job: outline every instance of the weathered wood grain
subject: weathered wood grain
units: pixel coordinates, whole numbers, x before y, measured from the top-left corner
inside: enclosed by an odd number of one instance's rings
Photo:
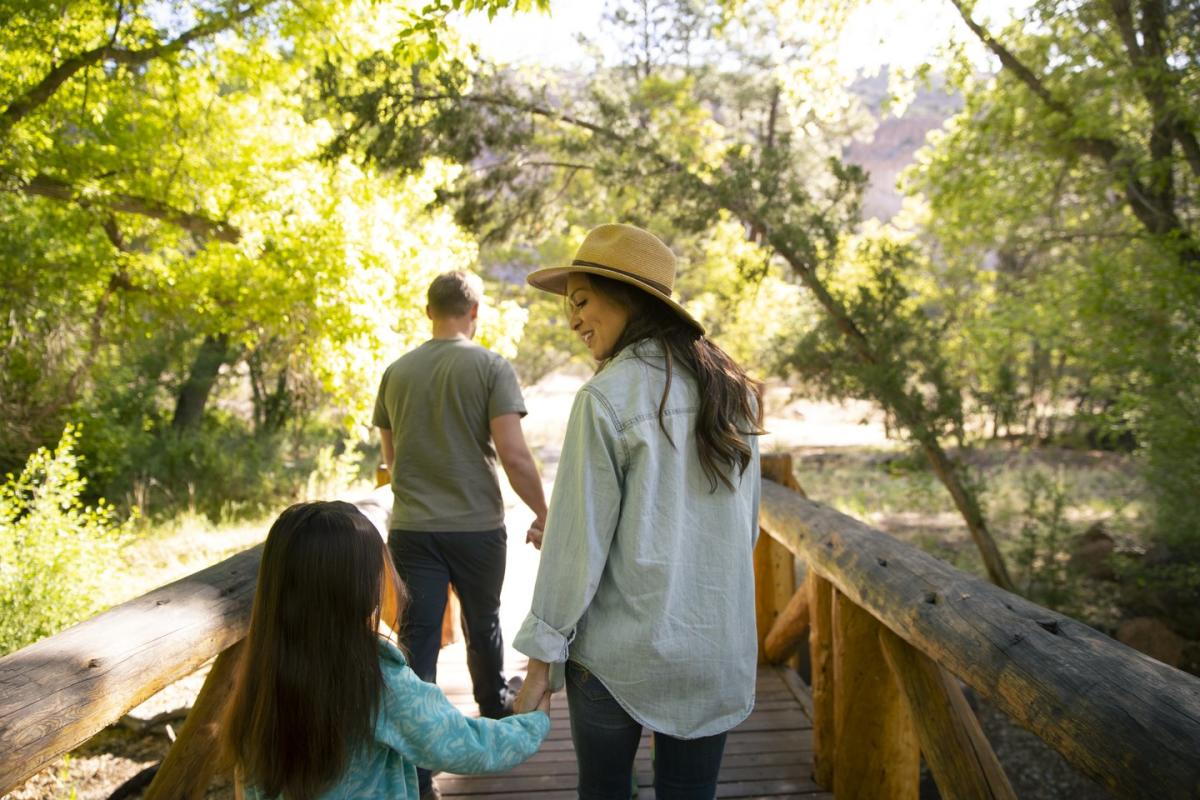
[[[945,669],[882,626],[879,626],[879,636],[884,656],[906,699],[919,738],[921,750],[937,784],[940,796],[946,800],[1016,800],[1016,796],[1005,773],[955,679]]]
[[[187,675],[243,637],[248,624],[261,550],[261,544],[218,564],[118,606],[58,634],[0,659],[0,794],[14,788],[58,756],[84,742],[97,731],[167,685]]]
[[[760,471],[764,479],[768,479],[805,497],[807,495],[795,475],[793,456],[789,453],[771,453],[762,455],[760,459]]]
[[[843,800],[918,800],[920,755],[917,737],[907,705],[882,655],[879,639],[880,624],[873,616],[836,591],[832,606],[835,738],[834,795]]]
[[[226,704],[232,693],[236,669],[243,645],[241,641],[220,654],[211,668],[178,736],[144,795],[142,800],[199,800],[204,797],[211,778],[219,766],[218,739],[219,727]]]
[[[873,529],[863,523],[764,480],[761,525],[857,605],[863,607],[904,640],[937,661],[1063,755],[1074,766],[1121,798],[1194,798],[1200,794],[1200,679],[1151,659],[1070,618],[1033,604]]]
[[[753,558],[755,581],[756,621],[758,649],[758,659],[760,663],[771,663],[766,654],[765,644],[766,638],[795,591],[795,559],[792,553],[783,545],[764,533],[759,538],[754,549]],[[792,458],[785,454],[765,455],[761,460],[761,468],[763,476],[779,482],[790,479],[792,474]]]
[[[763,647],[766,664],[777,664],[790,657],[809,627],[809,592],[806,580],[794,593],[787,605],[777,617],[767,633]]]
[[[756,620],[759,663],[770,663],[766,655],[765,644],[768,633],[795,591],[794,556],[786,547],[768,535],[762,534],[753,550],[753,560],[755,583]]]
[[[832,618],[832,584],[815,572],[810,571],[806,579],[810,595],[810,626],[809,641],[811,665],[814,781],[826,789],[832,789],[834,784],[835,745],[834,712],[834,676]]]
[[[789,607],[797,601],[804,578],[804,565],[787,548],[766,535],[762,535],[755,551],[757,614],[758,656],[760,663],[785,664],[796,670],[801,669],[801,654],[794,646],[807,630],[807,621],[798,632],[794,628],[796,621],[794,617],[782,624],[789,627],[781,628],[781,618],[789,613],[796,614],[798,609]],[[806,496],[795,477],[793,457],[788,453],[772,453],[761,456],[761,476]],[[768,652],[768,639],[773,631],[794,641],[774,641],[775,653]]]

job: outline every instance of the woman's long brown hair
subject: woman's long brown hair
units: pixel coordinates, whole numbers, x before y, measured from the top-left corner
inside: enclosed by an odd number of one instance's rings
[[[379,532],[354,505],[336,501],[294,505],[283,512],[270,529],[262,554],[251,620],[223,730],[223,749],[242,777],[268,795],[290,800],[310,800],[332,785],[348,765],[355,749],[367,743],[372,735],[384,684],[377,642],[385,589],[396,599],[394,619],[382,620],[398,631],[406,595]]]
[[[630,312],[628,322],[614,346],[611,357],[640,341],[651,339],[659,343],[666,358],[666,379],[658,411],[659,427],[670,441],[663,417],[672,381],[674,364],[678,362],[694,375],[698,383],[700,404],[695,436],[700,462],[714,492],[720,483],[733,490],[729,474],[734,467],[742,474],[749,464],[752,450],[745,440],[746,435],[763,435],[763,384],[749,376],[733,359],[658,298],[629,284],[594,274],[586,274],[592,289]]]

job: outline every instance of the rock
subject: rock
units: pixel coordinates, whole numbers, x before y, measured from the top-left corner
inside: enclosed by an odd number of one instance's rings
[[[1149,567],[1168,566],[1177,562],[1178,560],[1170,547],[1161,541],[1153,543],[1145,553],[1142,559],[1142,565]]]
[[[1072,570],[1095,580],[1115,580],[1115,575],[1111,561],[1115,545],[1114,540],[1104,529],[1101,523],[1096,523],[1072,542],[1069,565]]]
[[[1123,622],[1117,630],[1117,640],[1157,660],[1177,668],[1183,664],[1185,640],[1177,634],[1162,620],[1149,617],[1138,617]]]
[[[1200,676],[1200,641],[1186,640],[1183,647],[1183,661],[1181,665],[1182,669],[1194,675]]]

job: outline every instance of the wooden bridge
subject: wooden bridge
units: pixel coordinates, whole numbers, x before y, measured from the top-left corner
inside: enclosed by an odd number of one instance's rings
[[[1200,798],[1200,679],[1146,657],[1072,619],[1018,598],[804,496],[795,483],[789,458],[764,458],[764,479],[761,520],[765,533],[755,553],[760,643],[759,703],[754,715],[730,736],[719,796],[837,797],[841,800],[916,800],[922,757],[945,798],[1010,798],[1014,794],[962,693],[960,680],[1055,749],[1078,770],[1121,798]],[[109,610],[75,627],[0,659],[0,793],[7,792],[165,686],[217,659],[178,737],[144,797],[153,800],[202,797],[218,766],[213,757],[216,720],[228,694],[230,671],[248,623],[261,546]],[[555,732],[538,756],[504,776],[440,778],[446,796],[571,797],[574,784],[565,703],[560,699],[554,712]],[[640,800],[653,797],[647,750],[639,756]],[[449,669],[445,685],[452,698],[466,706],[465,679]],[[806,631],[809,686],[801,685],[795,671]]]
[[[760,667],[755,709],[751,717],[728,734],[717,796],[722,798],[779,797],[828,800],[834,797],[813,780],[811,765],[812,741],[811,707],[807,687],[786,667]],[[564,693],[554,696],[551,733],[537,754],[525,763],[505,773],[472,776],[438,775],[438,786],[446,800],[486,798],[497,800],[565,800],[576,797],[577,776]],[[438,682],[451,700],[467,715],[477,716],[463,645],[455,644],[444,649],[439,660]],[[639,787],[638,800],[654,800],[650,736],[646,733],[634,764]],[[523,660],[507,664],[509,674],[522,674],[526,668]]]

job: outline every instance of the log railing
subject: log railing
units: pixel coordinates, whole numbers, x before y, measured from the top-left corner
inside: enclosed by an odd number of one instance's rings
[[[215,768],[216,723],[228,692],[237,648],[248,627],[261,550],[260,544],[194,574],[115,607],[58,634],[0,658],[0,796],[16,788],[63,753],[70,751],[166,686],[190,674],[217,657],[199,695],[168,754],[142,798],[146,800],[177,800],[202,797]],[[353,502],[383,531],[390,499],[377,493]]]
[[[1120,798],[1200,798],[1200,679],[1154,660],[1072,619],[1029,602],[803,496],[793,478],[790,456],[763,458],[763,486],[760,550],[786,548],[807,571],[803,583],[785,605],[765,606],[759,588],[760,650],[769,662],[790,656],[808,629],[815,753],[814,778],[841,799],[917,797],[919,760],[923,754],[944,798],[1013,798],[1012,790],[959,687],[959,679],[1052,747],[1072,765]],[[774,575],[780,572],[777,553],[771,560]]]
[[[814,778],[840,798],[916,798],[920,756],[924,756],[944,798],[1008,798],[1012,791],[959,688],[960,679],[1060,752],[1068,761],[1122,798],[1200,798],[1200,679],[1154,661],[1073,620],[1020,599],[801,495],[788,458],[764,458],[764,480],[760,523],[765,532],[755,553],[762,658],[771,662],[792,658],[806,629],[814,722]],[[176,741],[144,797],[150,800],[202,797],[215,767],[215,726],[229,686],[229,673],[248,623],[260,549],[256,547],[0,659],[0,794],[11,790],[166,685],[219,656]],[[361,505],[378,519],[379,499]],[[807,573],[798,583],[794,559]]]

